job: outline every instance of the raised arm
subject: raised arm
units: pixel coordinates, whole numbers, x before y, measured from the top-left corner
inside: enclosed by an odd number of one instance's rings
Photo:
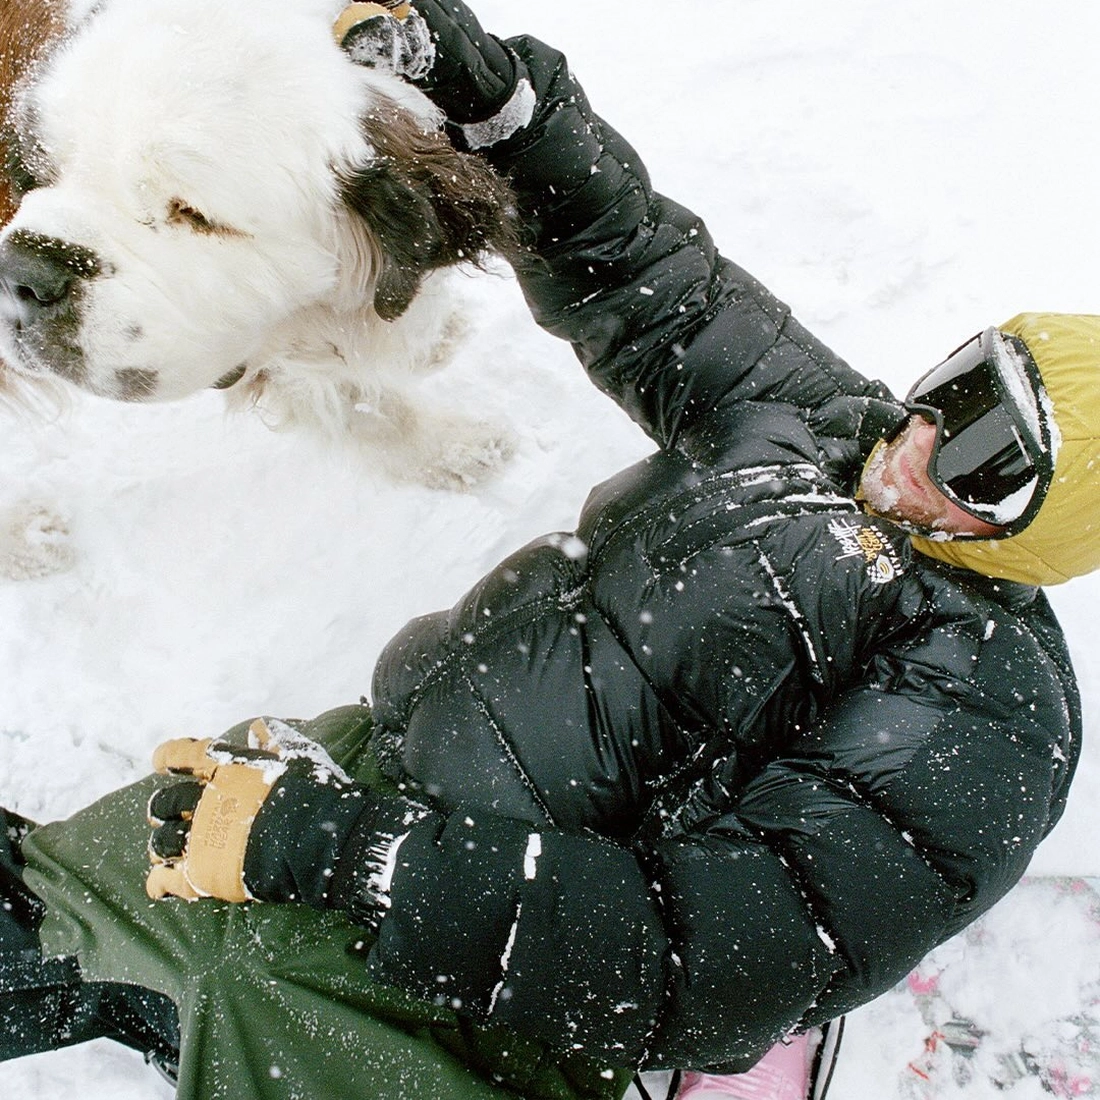
[[[483,32],[472,13],[458,0],[417,0],[415,7],[430,28],[435,62],[417,82],[447,114],[455,143],[485,156],[513,185],[532,252],[516,271],[537,323],[571,343],[595,384],[616,400],[661,446],[672,446],[692,423],[731,399],[782,401],[802,407],[820,421],[839,421],[874,439],[878,425],[860,424],[868,405],[874,417],[895,415],[877,406],[890,393],[851,369],[792,318],[789,309],[746,272],[719,254],[704,223],[692,212],[654,191],[642,159],[616,130],[595,113],[561,53],[529,36],[501,42]]]

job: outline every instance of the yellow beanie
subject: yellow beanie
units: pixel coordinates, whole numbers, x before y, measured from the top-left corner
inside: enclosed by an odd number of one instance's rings
[[[1035,362],[1052,405],[1057,431],[1061,438],[1050,487],[1037,514],[1024,530],[1005,539],[939,541],[914,537],[912,546],[926,555],[994,577],[1038,585],[1057,584],[1100,567],[1100,316],[1025,312],[999,327],[1002,332],[1022,339]]]

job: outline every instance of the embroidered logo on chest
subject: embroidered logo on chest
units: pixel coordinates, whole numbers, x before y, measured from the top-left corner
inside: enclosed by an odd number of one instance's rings
[[[884,584],[890,582],[902,574],[904,569],[900,555],[883,533],[868,523],[843,519],[833,519],[827,528],[842,550],[835,560],[840,561],[852,558],[860,558],[865,562],[867,575],[873,584]]]

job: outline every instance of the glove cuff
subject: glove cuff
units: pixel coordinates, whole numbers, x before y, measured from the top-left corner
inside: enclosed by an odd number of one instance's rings
[[[365,787],[332,779],[320,785],[311,776],[291,767],[281,776],[256,816],[244,854],[243,879],[250,894],[256,899],[273,902],[298,901],[319,909],[327,907],[329,888],[336,865],[360,816],[370,816],[377,805],[377,797]]]
[[[524,75],[518,80],[510,98],[496,114],[485,120],[455,125],[462,135],[468,150],[475,151],[494,145],[511,137],[531,123],[537,103],[537,96],[530,80]]]
[[[376,931],[390,906],[390,890],[400,848],[416,825],[434,814],[402,798],[387,796],[379,799],[374,814],[363,816],[351,832],[333,876],[328,906],[348,913],[355,922]]]

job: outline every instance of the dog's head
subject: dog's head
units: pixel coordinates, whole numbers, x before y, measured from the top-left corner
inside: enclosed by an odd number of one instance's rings
[[[255,0],[104,0],[81,11],[75,0],[69,26],[40,62],[33,63],[14,96],[7,123],[8,180],[20,204],[0,238],[0,356],[21,373],[58,375],[94,393],[124,400],[173,399],[260,370],[275,341],[297,340],[295,318],[328,310],[346,326],[351,311],[390,321],[408,307],[425,272],[512,245],[510,198],[506,188],[478,160],[453,152],[427,99],[397,80],[350,63],[330,38],[333,0],[287,0],[275,6]],[[6,5],[35,7],[42,0],[4,0]]]

